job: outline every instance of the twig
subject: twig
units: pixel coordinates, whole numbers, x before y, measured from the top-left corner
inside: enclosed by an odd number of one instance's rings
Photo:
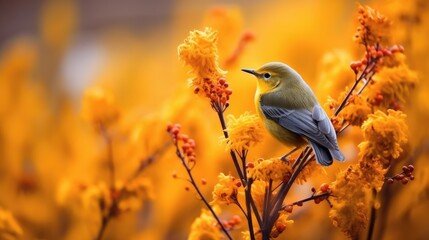
[[[250,204],[253,200],[251,194],[251,185],[248,184],[246,164],[245,163],[245,158],[248,154],[243,153],[241,158],[242,162],[241,168],[238,161],[237,156],[234,150],[230,150],[230,154],[237,172],[240,178],[245,191],[245,196],[247,216],[247,220],[249,228],[249,233],[251,240],[255,240],[255,236],[253,227],[252,210],[257,214],[257,210],[255,204]],[[212,104],[212,108],[213,107],[217,113],[222,129],[225,139],[229,139],[229,134],[228,134],[224,117],[224,112],[227,106],[222,108],[221,104]],[[261,223],[258,221],[259,225]]]
[[[232,238],[229,233],[228,231],[222,223],[217,215],[214,211],[212,207],[201,192],[192,175],[191,170],[187,164],[186,163],[185,158],[181,152],[177,143],[176,141],[175,145],[176,149],[176,155],[178,156],[186,170],[189,178],[189,181],[193,186],[199,196],[211,213],[216,220],[218,224],[227,237],[228,239],[232,240]]]
[[[377,209],[375,207],[375,200],[377,196],[377,192],[373,187],[372,192],[372,196],[371,209],[369,225],[368,230],[367,236],[367,240],[371,240],[373,235],[374,228],[376,220],[376,213]]]

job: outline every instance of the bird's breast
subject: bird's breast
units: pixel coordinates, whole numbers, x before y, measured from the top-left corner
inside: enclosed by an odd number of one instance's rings
[[[290,131],[278,124],[274,121],[267,118],[265,116],[261,108],[261,104],[260,100],[261,98],[261,94],[257,91],[255,95],[255,99],[254,99],[257,112],[259,116],[263,121],[266,128],[274,137],[282,143],[288,146],[300,146],[306,143],[304,139],[301,136],[294,133]]]

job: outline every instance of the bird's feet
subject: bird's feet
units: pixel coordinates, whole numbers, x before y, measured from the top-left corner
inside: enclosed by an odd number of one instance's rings
[[[301,148],[302,147],[296,147],[290,151],[286,154],[281,157],[280,160],[281,160],[287,163],[288,164],[290,164],[290,160],[289,162],[288,157],[289,156],[293,153]]]

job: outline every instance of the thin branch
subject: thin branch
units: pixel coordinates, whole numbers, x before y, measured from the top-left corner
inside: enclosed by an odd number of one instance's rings
[[[211,213],[216,220],[218,224],[226,235],[228,239],[232,240],[232,238],[229,233],[228,231],[222,223],[217,215],[214,211],[212,207],[201,192],[192,175],[191,170],[187,164],[186,163],[185,158],[181,152],[177,143],[176,141],[175,145],[176,149],[176,155],[178,156],[186,170],[189,177],[190,182],[193,186],[200,198],[204,203]]]
[[[368,230],[367,236],[367,240],[371,240],[373,235],[374,228],[376,220],[376,213],[377,209],[375,207],[375,200],[377,196],[377,192],[373,187],[372,192],[372,197],[370,218]]]

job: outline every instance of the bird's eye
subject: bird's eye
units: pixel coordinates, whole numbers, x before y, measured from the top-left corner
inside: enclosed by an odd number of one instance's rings
[[[269,73],[264,73],[263,76],[264,79],[267,80],[271,78],[271,74]]]

